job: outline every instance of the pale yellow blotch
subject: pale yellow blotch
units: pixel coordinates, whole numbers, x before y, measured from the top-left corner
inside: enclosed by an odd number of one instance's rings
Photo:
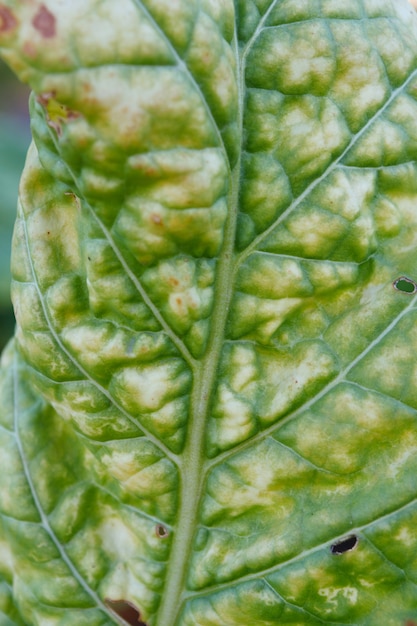
[[[355,417],[355,421],[357,425],[365,430],[377,430],[379,426],[382,430],[384,423],[384,417],[381,411],[381,405],[371,396],[360,398],[353,397],[348,394],[344,394],[343,399],[339,403],[346,409],[348,409],[350,414]]]
[[[48,327],[43,310],[40,301],[38,292],[34,284],[12,282],[12,294],[16,318],[18,323],[26,331],[35,330],[42,330]]]
[[[111,455],[107,454],[102,457],[101,460],[110,470],[112,475],[120,481],[125,481],[138,471],[138,461],[134,452],[112,451]]]
[[[263,415],[264,419],[271,421],[278,415],[282,414],[291,402],[300,392],[304,388],[311,382],[330,374],[334,367],[334,360],[330,355],[321,351],[317,347],[313,346],[310,350],[303,355],[303,360],[289,368],[278,367],[271,359],[265,369],[266,375],[266,379],[271,388],[276,387],[277,392],[270,400]]]
[[[314,256],[320,252],[323,248],[326,249],[329,241],[334,241],[345,233],[345,226],[341,221],[329,220],[327,216],[322,211],[321,213],[310,211],[306,214],[299,214],[290,219],[288,223],[288,228],[293,236],[300,239],[302,243],[305,256]]]
[[[372,361],[367,364],[368,370],[372,377],[377,377],[379,388],[394,390],[394,392],[398,392],[398,387],[401,387],[401,382],[403,378],[403,370],[402,363],[398,363],[392,358],[388,361],[388,356],[386,351],[383,351],[373,356]]]
[[[237,344],[234,348],[231,359],[231,373],[230,382],[233,389],[238,392],[243,392],[252,382],[257,381],[258,374],[255,350],[251,347]]]
[[[41,618],[42,622],[42,626],[58,626],[61,621],[61,617],[52,617],[48,616],[43,613],[42,612]]]
[[[311,74],[312,64],[310,59],[304,58],[296,58],[289,61],[285,71],[286,73],[286,81],[294,87],[298,85],[303,85],[308,82]],[[321,65],[325,68],[327,64],[325,60],[323,60]],[[318,64],[316,61],[316,67]]]
[[[363,206],[367,206],[370,199],[375,196],[376,178],[375,172],[369,171],[347,171],[342,168],[335,171],[331,176],[329,182],[326,186],[321,185],[318,191],[319,195],[317,201],[323,207],[351,221],[357,218]]]
[[[5,542],[1,541],[0,544],[0,562],[2,566],[2,571],[6,571],[10,572],[10,573],[14,571],[14,560],[12,551],[9,544]]]
[[[387,476],[394,479],[398,477],[398,475],[403,473],[406,466],[410,458],[415,458],[417,451],[417,443],[414,442],[414,445],[410,445],[411,443],[410,441],[407,449],[400,450],[398,455],[388,464],[387,470]]]
[[[416,542],[416,538],[414,530],[413,531],[407,527],[402,527],[396,534],[394,538],[394,542],[400,542],[407,547],[414,547]]]
[[[65,342],[71,351],[83,355],[83,364],[94,367],[110,360],[114,362],[119,359],[124,360],[126,357],[126,335],[125,331],[117,330],[109,325],[94,326],[85,324],[66,329],[62,334]]]
[[[154,599],[153,595],[154,593],[152,588],[155,584],[155,577],[148,576],[146,568],[142,568],[141,576],[144,580],[140,580],[136,572],[132,571],[133,567],[126,563],[119,563],[114,568],[105,578],[102,582],[100,589],[101,595],[106,598],[116,600],[124,599],[131,602],[134,606],[139,607],[151,604]],[[151,566],[148,561],[148,572],[151,571]]]
[[[373,84],[361,88],[357,94],[357,99],[355,99],[355,103],[363,111],[367,110],[371,111],[385,99],[386,89],[384,86],[384,81],[381,80],[380,84],[374,82]],[[357,71],[357,79],[362,81],[366,80],[367,72]],[[356,77],[354,73],[351,73],[352,82],[355,83]],[[356,89],[353,85],[351,89]]]
[[[121,395],[126,394],[127,405],[132,405],[143,411],[153,411],[159,409],[164,403],[166,396],[167,390],[172,390],[174,382],[172,379],[172,372],[169,365],[160,364],[160,365],[141,368],[127,368],[116,376]]]
[[[259,341],[263,343],[268,343],[272,336],[281,325],[287,318],[291,312],[295,310],[302,302],[302,300],[298,298],[286,298],[279,301],[261,301],[259,308],[259,314],[268,319],[264,322],[259,324],[257,330]]]
[[[287,318],[291,312],[298,308],[302,302],[302,298],[285,298],[278,300],[272,300],[262,299],[252,296],[240,295],[236,309],[235,318],[243,328],[248,327],[250,330],[247,335],[255,338],[262,343],[268,343],[274,333]],[[256,320],[255,329],[253,329],[254,323]],[[246,333],[241,334],[246,335]]]
[[[363,289],[360,301],[360,305],[366,305],[371,304],[376,301],[379,301],[380,296],[385,290],[386,292],[387,284],[386,282],[383,283],[373,284],[371,283],[367,284],[365,288]]]
[[[106,553],[110,555],[115,561],[129,561],[139,545],[133,532],[119,519],[115,517],[111,517],[104,520],[98,530],[101,540],[101,544]]]
[[[225,190],[225,170],[226,166],[224,157],[220,150],[213,148],[208,148],[197,152],[178,149],[167,152],[154,152],[150,154],[137,154],[129,158],[128,163],[132,170],[148,176],[148,184],[154,180],[155,184],[146,189],[146,200],[156,202],[168,207],[182,208],[211,207]]]
[[[124,181],[115,177],[111,177],[107,174],[101,174],[93,169],[91,168],[83,168],[81,175],[81,179],[82,191],[86,194],[93,194],[97,196],[104,197],[114,193],[121,192],[124,187]]]
[[[399,233],[401,225],[401,216],[395,204],[383,196],[377,202],[374,207],[374,216],[377,232],[380,236],[393,237]]]
[[[186,291],[176,291],[169,295],[168,305],[172,313],[176,316],[182,318],[191,318],[190,313],[195,312],[201,307],[201,299],[199,293],[195,287],[192,287]]]
[[[265,298],[276,299],[303,295],[308,292],[311,288],[305,276],[300,262],[290,259],[282,258],[267,254],[257,253],[249,258],[247,263],[242,269],[239,276],[239,289],[243,292],[249,294],[264,294]]]
[[[308,272],[309,278],[314,287],[315,293],[327,293],[342,286],[352,285],[356,283],[358,275],[358,269],[357,264],[344,263],[339,265],[325,262],[322,263],[318,262],[308,266]]]
[[[61,262],[66,265],[66,271],[77,270],[81,262],[79,247],[74,243],[68,246],[68,242],[77,242],[79,238],[77,230],[78,216],[78,200],[71,196],[64,196],[60,204],[52,211],[39,209],[30,215],[27,222],[28,232],[31,242],[31,254],[37,261],[38,272],[44,276],[58,272],[57,267],[47,268],[51,263],[48,253],[49,244],[50,240],[54,246],[60,250],[61,255],[66,258]]]
[[[131,493],[144,495],[149,494],[155,494],[157,490],[155,485],[163,485],[166,480],[166,469],[164,461],[148,462],[136,452],[122,451],[112,450],[111,453],[104,454],[100,459],[102,465],[98,466],[98,472],[104,466],[104,472],[102,469],[103,481],[107,473],[120,481],[127,491]]]
[[[367,588],[371,588],[378,584],[379,581],[371,582],[369,580],[362,578],[358,578],[358,582],[360,583],[362,587]]]
[[[358,592],[357,588],[349,587],[344,587],[340,588],[334,587],[329,587],[325,588],[318,589],[318,594],[323,597],[324,597],[326,602],[334,607],[337,606],[341,598],[343,598],[347,600],[349,604],[354,605],[357,603],[358,596]],[[333,608],[328,609],[324,608],[323,611],[327,613],[332,612]]]
[[[257,486],[244,486],[237,489],[235,484],[233,489],[224,494],[227,504],[232,516],[236,517],[246,512],[252,508],[267,509],[273,508],[275,519],[284,519],[292,513],[295,507],[295,503],[294,499],[283,493],[279,499],[277,499],[276,487],[268,489],[267,484],[263,484],[262,479],[262,475],[256,472],[259,478]],[[285,538],[283,542],[285,545]]]
[[[206,71],[212,77],[210,87],[211,91],[215,93],[216,104],[224,110],[231,110],[237,98],[236,79],[233,71],[234,59],[230,49],[225,43],[220,34],[217,24],[204,13],[200,12],[199,18],[197,23],[194,27],[193,40],[190,50],[190,54],[191,58],[195,57],[199,59],[200,65],[204,66]]]
[[[221,421],[219,441],[221,446],[226,446],[231,443],[236,443],[244,440],[252,434],[256,425],[256,421],[254,418],[252,408],[233,394],[231,390],[222,384],[220,391],[220,396],[218,405],[216,409],[221,415]]]

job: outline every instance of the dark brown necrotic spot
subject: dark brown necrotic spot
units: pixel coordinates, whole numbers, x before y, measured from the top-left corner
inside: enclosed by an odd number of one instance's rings
[[[17,21],[14,15],[9,8],[3,5],[0,5],[0,32],[5,32],[13,30],[17,25]]]
[[[358,538],[354,535],[351,535],[338,541],[331,545],[331,553],[336,555],[340,555],[352,550],[356,547],[358,542]]]
[[[417,283],[412,280],[404,276],[401,276],[393,282],[393,287],[397,290],[407,294],[412,295],[417,292]]]
[[[169,536],[169,532],[167,528],[163,525],[158,523],[155,529],[155,530],[157,537],[161,538],[165,538]]]
[[[105,603],[112,611],[118,615],[129,624],[133,626],[147,626],[147,624],[140,619],[140,613],[133,604],[128,601],[124,600],[114,600],[106,599]]]
[[[35,29],[45,38],[51,38],[55,36],[56,32],[56,18],[49,10],[45,5],[41,5],[38,11],[32,19],[32,23]]]

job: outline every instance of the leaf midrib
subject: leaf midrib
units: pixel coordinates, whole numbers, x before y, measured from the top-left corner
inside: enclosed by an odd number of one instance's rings
[[[241,160],[240,155],[231,175],[228,203],[228,215],[225,227],[224,243],[218,261],[214,294],[215,305],[212,316],[210,333],[206,355],[193,368],[194,377],[186,442],[180,465],[180,474],[181,478],[178,520],[174,534],[167,570],[166,580],[155,626],[174,626],[180,614],[198,518],[199,508],[206,474],[205,467],[205,437],[207,430],[207,423],[213,400],[217,372],[221,357],[228,314],[233,292],[233,260],[237,218]],[[242,104],[239,98],[239,117],[242,124]],[[237,41],[235,37],[235,47],[237,56]]]
[[[179,513],[168,564],[166,580],[161,602],[157,615],[156,626],[174,626],[177,622],[186,594],[186,581],[198,520],[198,516],[203,488],[208,469],[206,464],[205,443],[207,424],[215,390],[216,376],[221,358],[227,320],[233,294],[235,242],[239,201],[242,145],[241,144],[237,161],[230,177],[230,185],[228,203],[229,210],[225,228],[224,242],[218,263],[214,296],[215,307],[212,314],[210,335],[206,355],[194,368],[194,380],[186,442],[181,462],[181,480]],[[237,113],[240,141],[243,139],[243,120],[245,85],[245,63],[247,54],[274,5],[274,0],[259,24],[254,34],[240,54],[237,37],[237,24],[235,27],[234,46],[238,75],[238,109]]]

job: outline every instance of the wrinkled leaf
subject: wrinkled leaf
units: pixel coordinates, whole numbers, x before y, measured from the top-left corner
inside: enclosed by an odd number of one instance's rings
[[[31,101],[33,141],[23,175],[13,243],[13,298],[18,324],[16,337],[3,358],[0,446],[1,570],[9,604],[13,593],[17,624],[73,626],[141,623],[150,626],[332,625],[403,626],[417,621],[417,405],[415,352],[417,345],[417,16],[405,0],[313,0],[177,0],[70,2],[1,0],[0,45],[3,57],[34,92]]]

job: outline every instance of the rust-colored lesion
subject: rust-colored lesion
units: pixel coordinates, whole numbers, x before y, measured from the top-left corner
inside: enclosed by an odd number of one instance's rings
[[[32,20],[32,24],[36,30],[40,33],[42,37],[47,38],[53,38],[56,34],[56,18],[46,6],[42,4],[35,15]]]
[[[3,5],[0,5],[0,33],[6,33],[12,31],[16,27],[18,23],[17,19],[11,10],[7,7]]]
[[[72,110],[57,101],[55,92],[51,91],[52,92],[45,92],[38,95],[36,99],[46,111],[46,119],[48,126],[54,129],[59,137],[62,133],[62,127],[65,123],[78,118],[82,116],[80,113]]]

